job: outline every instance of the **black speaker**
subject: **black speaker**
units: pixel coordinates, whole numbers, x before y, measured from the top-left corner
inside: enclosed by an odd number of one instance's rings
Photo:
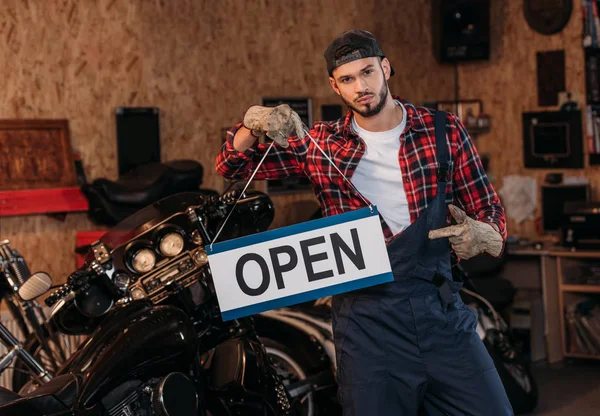
[[[123,175],[136,167],[140,165],[161,161],[160,154],[159,109],[155,107],[119,107],[116,111],[117,141],[119,176]]]
[[[488,60],[490,53],[490,0],[434,0],[432,6],[432,25],[434,54],[439,62],[447,63],[476,60]]]

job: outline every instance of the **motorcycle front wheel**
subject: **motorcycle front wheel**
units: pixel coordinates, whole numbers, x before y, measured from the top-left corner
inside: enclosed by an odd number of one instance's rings
[[[302,363],[302,357],[298,357],[294,352],[277,341],[267,338],[260,337],[266,351],[270,358],[274,368],[280,377],[286,389],[292,383],[306,379],[308,375],[307,365]],[[316,405],[316,401],[313,393],[309,393],[300,399],[300,403],[295,414],[301,416],[314,416],[318,415]]]

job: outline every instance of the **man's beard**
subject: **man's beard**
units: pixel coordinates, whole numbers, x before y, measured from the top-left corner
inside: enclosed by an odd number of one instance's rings
[[[365,104],[365,108],[363,111],[355,106],[360,105],[359,103],[349,102],[343,96],[342,99],[346,105],[361,116],[366,118],[374,116],[378,114],[383,108],[387,100],[388,94],[388,86],[386,81],[385,81],[378,95],[379,97],[379,102],[374,106],[372,106],[372,103]],[[364,94],[357,98],[359,99],[369,94]]]

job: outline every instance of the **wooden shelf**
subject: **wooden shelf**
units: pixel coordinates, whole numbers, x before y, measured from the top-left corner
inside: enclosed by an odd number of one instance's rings
[[[561,315],[560,322],[560,326],[561,332],[563,357],[570,358],[576,358],[600,360],[600,355],[568,352],[567,337],[567,329],[565,311],[566,302],[565,297],[567,293],[590,294],[600,294],[600,285],[570,284],[563,283],[563,267],[562,262],[567,261],[565,257],[577,257],[585,261],[586,258],[598,258],[600,253],[586,252],[566,252],[556,256],[556,260],[559,306],[559,310]]]
[[[594,355],[579,353],[571,353],[565,352],[563,355],[568,358],[580,358],[591,359],[600,360],[600,355]]]
[[[11,191],[0,191],[0,217],[5,216],[11,216],[37,214],[75,212],[87,211],[89,208],[88,202],[78,186],[69,188],[61,188],[39,189]]]
[[[552,256],[561,257],[584,258],[593,258],[600,259],[600,251],[572,251],[568,249],[562,250],[550,250],[548,254]]]
[[[562,284],[560,289],[564,292],[573,292],[594,293],[600,293],[600,285],[584,285]]]

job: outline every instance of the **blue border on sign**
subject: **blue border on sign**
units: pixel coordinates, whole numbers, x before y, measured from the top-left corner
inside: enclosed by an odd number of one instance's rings
[[[207,245],[207,255],[212,255],[243,247],[277,239],[314,230],[378,215],[377,207],[373,205],[373,214],[368,207],[332,216],[306,222],[276,229],[214,244],[212,250]]]
[[[392,272],[388,272],[377,275],[363,278],[302,293],[272,300],[223,312],[222,317],[223,321],[227,321],[247,316],[253,315],[270,310],[297,304],[324,297],[352,291],[384,283],[390,282],[394,280]]]

